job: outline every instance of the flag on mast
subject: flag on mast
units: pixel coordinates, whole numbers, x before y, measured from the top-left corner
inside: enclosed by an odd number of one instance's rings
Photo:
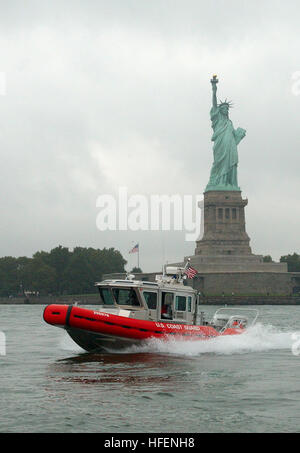
[[[187,276],[187,278],[192,279],[193,279],[198,272],[198,271],[191,266],[189,266],[184,272]]]
[[[139,269],[139,243],[137,243],[129,252],[129,254],[133,253],[137,253],[138,254],[137,257],[137,266]]]
[[[137,253],[139,250],[139,244],[137,244],[128,252],[131,253]]]

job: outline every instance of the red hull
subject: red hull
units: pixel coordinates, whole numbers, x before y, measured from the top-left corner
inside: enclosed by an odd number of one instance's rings
[[[168,338],[201,339],[207,339],[223,335],[230,335],[243,333],[242,329],[231,328],[227,329],[221,334],[211,326],[199,326],[173,323],[148,321],[125,317],[70,305],[53,305],[46,306],[44,313],[44,320],[50,324],[59,327],[77,329],[109,336],[140,341],[152,338],[168,339]]]

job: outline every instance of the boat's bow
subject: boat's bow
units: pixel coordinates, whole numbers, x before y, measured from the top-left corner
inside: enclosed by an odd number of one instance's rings
[[[71,305],[64,305],[52,304],[47,306],[44,310],[43,317],[45,321],[49,324],[59,327],[65,327],[69,325],[69,321],[71,313],[73,306]]]

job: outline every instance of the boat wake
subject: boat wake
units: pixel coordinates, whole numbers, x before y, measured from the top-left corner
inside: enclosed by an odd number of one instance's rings
[[[197,356],[203,354],[215,354],[224,355],[241,354],[277,350],[290,350],[295,342],[294,332],[283,332],[271,325],[265,325],[258,323],[255,326],[251,327],[244,333],[240,335],[222,336],[206,340],[174,340],[173,338],[167,341],[152,339],[142,346],[136,346],[126,350],[127,353],[149,352],[150,353],[161,353],[191,356]],[[300,332],[298,337],[300,340]]]
[[[244,333],[240,335],[232,335],[222,336],[205,340],[182,340],[171,338],[167,340],[153,339],[148,340],[139,346],[133,346],[129,348],[118,351],[110,351],[113,353],[125,354],[152,353],[167,354],[189,356],[197,356],[203,354],[211,354],[228,355],[277,350],[284,350],[291,349],[296,340],[293,334],[297,334],[300,341],[300,332],[283,332],[271,325],[265,325],[259,323],[251,327]],[[60,348],[64,350],[71,351],[77,353],[84,352],[66,333],[60,340]]]

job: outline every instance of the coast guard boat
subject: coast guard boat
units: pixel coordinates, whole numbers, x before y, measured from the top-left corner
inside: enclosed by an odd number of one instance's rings
[[[89,352],[112,352],[140,344],[152,338],[167,340],[171,338],[193,340],[206,340],[220,336],[242,334],[249,325],[249,317],[245,316],[245,312],[256,312],[250,318],[252,326],[258,317],[258,311],[250,309],[221,308],[217,310],[210,322],[206,321],[203,313],[200,309],[200,293],[188,286],[184,285],[186,266],[184,268],[176,267],[165,267],[163,275],[157,275],[155,282],[140,281],[134,280],[134,275],[129,275],[123,280],[105,280],[94,285],[99,289],[100,299],[100,306],[95,309],[86,308],[75,305],[65,305],[51,304],[45,308],[43,316],[45,321],[50,324],[65,329],[73,340],[82,348]]]

